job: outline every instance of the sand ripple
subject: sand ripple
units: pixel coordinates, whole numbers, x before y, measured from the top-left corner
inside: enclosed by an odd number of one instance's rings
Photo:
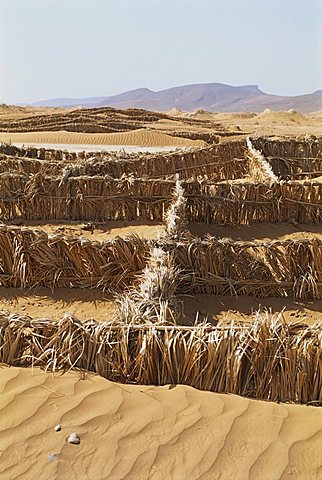
[[[0,132],[0,140],[4,142],[13,142],[39,144],[61,144],[65,145],[70,144],[99,145],[119,145],[149,147],[197,147],[204,146],[205,142],[198,140],[191,140],[187,138],[175,137],[159,131],[149,130],[143,128],[126,132],[108,133],[84,133],[61,131],[47,131],[16,133],[12,133]]]
[[[115,479],[242,479],[262,480],[283,479],[320,479],[322,471],[322,410],[318,408],[260,402],[234,396],[201,392],[185,386],[147,387],[114,384],[97,376],[89,376],[85,381],[75,372],[53,377],[37,369],[6,368],[1,369],[1,405],[0,420],[1,446],[0,479],[70,479],[84,480]],[[67,439],[72,431],[78,431],[82,443],[77,446],[68,444]],[[57,460],[48,461],[48,453],[58,455]],[[62,431],[55,432],[54,425],[62,423]]]

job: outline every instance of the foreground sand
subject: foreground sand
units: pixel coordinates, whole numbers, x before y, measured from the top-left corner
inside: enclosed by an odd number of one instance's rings
[[[86,380],[82,380],[77,372],[69,372],[63,376],[47,374],[38,369],[1,368],[0,385],[1,393],[1,410],[0,414],[1,444],[0,475],[2,480],[73,479],[81,480],[120,479],[161,479],[262,480],[285,479],[317,480],[321,478],[322,468],[321,444],[322,438],[322,410],[316,407],[300,406],[260,402],[229,395],[198,391],[186,386],[145,387],[114,384],[95,375],[88,375]],[[80,445],[68,445],[67,438],[71,432],[77,432],[82,440]],[[61,432],[54,432],[54,426],[59,423],[63,426]],[[57,454],[57,460],[49,461],[48,454]]]

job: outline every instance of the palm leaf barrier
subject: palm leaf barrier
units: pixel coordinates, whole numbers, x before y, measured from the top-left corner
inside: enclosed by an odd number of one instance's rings
[[[250,225],[255,223],[266,222],[276,223],[294,221],[305,224],[322,223],[322,183],[307,182],[303,183],[293,182],[281,182],[270,185],[264,184],[228,182],[216,183],[207,182],[203,183],[193,182],[183,183],[187,200],[187,217],[189,221],[193,221],[217,224],[234,225]]]
[[[281,138],[251,137],[251,141],[255,149],[260,150],[265,157],[275,157],[295,159],[314,159],[322,157],[322,137],[318,138],[313,136],[306,136],[303,138]]]
[[[52,288],[58,287],[67,288],[71,287],[82,288],[98,288],[111,291],[122,290],[136,281],[137,274],[144,269],[149,253],[149,246],[146,241],[135,236],[128,238],[117,237],[113,240],[101,243],[80,238],[65,238],[61,236],[51,236],[42,231],[0,226],[0,285],[7,287],[31,287],[40,285]]]
[[[208,147],[191,150],[179,150],[174,152],[151,154],[146,153],[130,154],[123,152],[93,152],[67,153],[61,151],[38,149],[22,149],[8,145],[1,145],[0,150],[0,173],[9,172],[24,172],[28,174],[41,173],[51,175],[58,175],[64,171],[68,170],[70,176],[85,176],[108,175],[114,178],[119,178],[124,174],[139,177],[147,176],[151,178],[163,177],[179,173],[181,179],[202,176],[218,180],[232,179],[244,177],[247,172],[247,163],[245,159],[247,148],[245,141],[232,141]]]
[[[17,218],[52,220],[72,219],[101,221],[108,220],[163,219],[172,199],[172,191],[176,181],[160,181],[130,177],[115,179],[100,176],[63,178],[64,177],[48,177],[38,173],[29,179],[22,175],[0,174],[0,217],[10,220]]]
[[[311,137],[306,137],[302,140],[296,139],[269,139],[262,137],[247,140],[249,150],[254,149],[257,153],[253,152],[256,161],[256,156],[260,155],[264,163],[266,172],[271,171],[275,177],[281,180],[285,179],[287,180],[301,178],[307,179],[322,176],[322,143],[321,138]],[[258,178],[258,181],[263,181],[264,179]],[[252,169],[252,162],[250,166]]]
[[[322,401],[322,333],[321,322],[311,326],[300,324],[286,324],[281,315],[275,317],[268,314],[255,318],[254,323],[227,327],[202,324],[191,327],[143,324],[134,325],[99,323],[93,320],[82,322],[67,315],[58,321],[42,319],[36,320],[17,315],[7,315],[3,311],[0,315],[0,362],[7,365],[27,367],[40,367],[51,372],[65,372],[71,369],[94,372],[112,381],[148,385],[183,384],[204,390],[235,394],[258,399],[282,402],[294,402],[317,405]]]
[[[310,239],[263,242],[240,242],[227,239],[216,239],[210,237],[206,240],[190,239],[173,242],[169,241],[162,247],[173,255],[176,267],[180,269],[179,281],[177,291],[181,293],[194,294],[201,293],[227,295],[251,295],[263,297],[284,297],[289,296],[300,299],[322,299],[322,241],[315,238]]]
[[[266,242],[238,242],[226,239],[220,240],[211,237],[206,240],[191,239],[171,240],[166,236],[158,240],[143,240],[137,237],[117,238],[109,241],[99,242],[57,235],[48,235],[44,232],[25,228],[0,226],[0,285],[8,287],[20,287],[27,288],[37,286],[57,287],[98,288],[110,291],[121,291],[125,288],[137,283],[152,249],[156,247],[172,255],[175,267],[180,272],[176,278],[176,293],[213,293],[225,295],[248,295],[285,297],[289,296],[301,299],[322,299],[322,241],[317,239],[290,240]]]
[[[251,141],[248,137],[247,142],[248,151],[249,167],[249,172],[254,182],[258,183],[262,183],[270,185],[279,181],[278,177],[274,173],[270,165],[263,156],[260,151],[256,150],[253,146]]]
[[[117,179],[99,176],[77,177],[68,178],[45,176],[39,173],[29,178],[23,175],[0,174],[0,218],[8,220],[22,219],[98,221],[131,220],[163,220],[172,200],[172,193],[176,183],[176,179],[141,179],[130,176]],[[270,185],[260,183],[229,181],[224,182],[198,181],[181,181],[187,201],[186,215],[188,221],[193,221],[219,224],[248,225],[259,222],[287,222],[291,219],[300,223],[322,223],[322,182],[281,182]]]
[[[31,174],[41,173],[45,175],[49,175],[58,176],[62,174],[63,170],[68,168],[69,165],[75,165],[75,164],[66,160],[64,161],[55,161],[41,160],[32,158],[24,157],[19,157],[0,154],[0,173],[5,173],[18,174],[28,176],[33,175]]]
[[[273,171],[279,178],[283,180],[298,179],[308,179],[317,177],[322,176],[322,156],[315,158],[301,158],[293,159],[295,158],[273,157],[267,157],[267,161],[271,167]]]
[[[172,119],[164,113],[153,112],[139,109],[125,109],[120,110],[109,107],[102,107],[100,108],[74,110],[70,112],[58,113],[48,115],[44,114],[38,114],[14,120],[10,119],[0,120],[0,131],[15,132],[46,131],[75,131],[91,133],[106,132],[113,132],[137,129],[143,126],[147,123],[156,122],[161,119]]]

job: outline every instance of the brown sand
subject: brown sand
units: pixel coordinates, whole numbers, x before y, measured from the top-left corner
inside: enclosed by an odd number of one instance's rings
[[[0,141],[5,142],[9,142],[45,144],[84,144],[110,145],[147,146],[158,147],[167,146],[190,147],[197,147],[204,146],[205,142],[197,140],[197,141],[184,138],[174,137],[161,132],[144,129],[140,129],[125,132],[113,133],[105,134],[107,133],[84,133],[61,131],[55,132],[47,131],[41,132],[11,133],[0,132]]]
[[[221,122],[225,127],[229,126],[238,129],[242,132],[253,134],[264,135],[289,136],[308,135],[322,135],[322,122],[320,118],[306,116],[295,111],[281,112],[275,112],[267,110],[263,112],[248,118],[246,116],[242,117],[238,114],[218,114],[216,120]]]
[[[48,115],[60,113],[66,113],[72,110],[67,109],[56,107],[58,108],[52,107],[35,107],[29,106],[27,107],[11,105],[0,104],[0,121],[3,120],[7,121],[10,120],[14,120],[14,121],[25,118],[42,115]]]
[[[117,385],[91,374],[83,381],[75,371],[53,377],[36,369],[3,368],[0,372],[0,479],[58,479],[65,480],[136,479],[271,480],[276,479],[317,480],[322,478],[322,410],[318,408],[259,402],[234,396],[201,392],[185,386],[151,387]],[[297,117],[293,112],[268,112],[261,114],[215,114],[199,111],[192,114],[173,111],[173,120],[162,120],[152,125],[153,131],[144,129],[116,134],[87,134],[66,132],[0,133],[0,141],[34,143],[135,145],[144,146],[198,146],[204,143],[170,136],[166,132],[182,131],[199,132],[202,124],[204,132],[218,131],[218,121],[228,131],[239,130],[242,135],[249,133],[283,135],[322,134],[321,114]],[[43,288],[32,291],[0,288],[0,309],[29,315],[35,318],[61,318],[66,311],[83,320],[90,318],[108,321],[113,317],[116,306],[112,298],[97,290],[57,289],[53,292]],[[284,316],[287,321],[303,321],[310,323],[321,319],[322,301],[307,304],[289,299],[199,295],[181,297],[185,312],[192,321],[200,311],[200,320],[207,316],[210,321],[251,321],[253,312],[261,308],[277,312],[286,307]],[[190,226],[193,233],[201,236],[208,234],[244,240],[265,240],[322,236],[320,226],[307,226],[262,224],[251,227],[223,227],[195,224]],[[94,234],[78,225],[54,224],[45,226],[43,221],[32,224],[51,233],[61,233],[99,240],[134,232],[146,238],[155,238],[162,225],[121,225],[95,226]],[[82,437],[80,446],[67,445],[66,438],[75,431]],[[15,119],[31,113],[19,110],[2,113]],[[47,460],[50,453],[58,454],[56,462]],[[56,433],[53,426],[62,423],[62,432]],[[184,123],[185,118],[203,123]]]
[[[165,232],[164,225],[157,221],[149,221],[145,220],[141,223],[137,221],[114,221],[102,223],[88,222],[73,222],[51,221],[26,220],[22,221],[12,222],[5,221],[4,224],[9,225],[14,225],[42,230],[48,234],[55,234],[72,237],[79,236],[95,241],[111,240],[117,236],[124,237],[134,235],[147,239],[156,239]],[[281,241],[289,239],[297,240],[306,239],[317,238],[322,240],[322,225],[317,225],[285,223],[271,224],[273,223],[260,223],[255,225],[245,226],[224,226],[194,222],[190,222],[188,225],[189,232],[194,236],[202,238],[209,235],[220,238],[230,238],[237,241],[270,241],[277,240]]]
[[[322,409],[312,407],[255,401],[231,395],[202,392],[186,386],[149,387],[114,384],[95,375],[88,375],[84,381],[76,371],[53,376],[38,369],[5,368],[1,369],[0,388],[2,392],[0,421],[1,437],[1,451],[0,475],[2,480],[22,479],[27,480],[47,479],[74,480],[129,479],[208,480],[267,480],[280,479],[317,480],[321,478],[322,468],[321,446],[322,436]],[[71,432],[78,432],[81,441],[80,445],[68,445],[67,439]],[[57,454],[57,460],[49,461],[48,454]],[[55,432],[54,426],[61,423],[61,432]]]
[[[79,236],[94,241],[100,241],[111,240],[118,236],[124,237],[134,235],[148,239],[156,239],[165,232],[164,227],[160,222],[154,221],[145,221],[141,223],[134,221],[119,221],[100,223],[82,222],[84,223],[54,221],[49,223],[48,221],[27,221],[9,222],[3,222],[7,225],[12,225],[25,226],[34,230],[38,229],[50,234],[56,234],[71,237]]]
[[[232,238],[233,240],[252,241],[261,241],[284,240],[291,239],[296,240],[308,238],[315,238],[322,239],[322,225],[316,225],[289,223],[275,223],[277,224],[263,222],[255,225],[245,226],[224,226],[194,222],[190,222],[189,225],[189,230],[194,236],[203,237],[208,234],[220,238]]]
[[[98,321],[111,321],[117,310],[117,306],[112,296],[96,289],[67,289],[57,288],[53,291],[48,288],[40,287],[32,290],[0,287],[0,309],[10,313],[16,313],[34,318],[61,319],[66,312],[83,321],[93,318]],[[179,301],[183,303],[183,310],[186,324],[193,324],[197,316],[200,321],[206,319],[212,323],[223,322],[227,323],[236,322],[253,322],[257,311],[270,311],[274,313],[278,313],[285,309],[283,315],[286,321],[311,324],[322,320],[322,301],[306,302],[289,298],[263,298],[248,296],[241,296],[237,297],[205,294],[201,294],[193,296],[183,295],[178,297]]]
[[[116,306],[112,296],[107,294],[100,290],[90,289],[85,290],[79,289],[71,289],[57,288],[53,291],[48,288],[40,287],[31,290],[25,289],[0,287],[0,309],[10,313],[17,313],[23,315],[27,315],[33,318],[43,318],[57,320],[62,318],[65,313],[69,313],[82,321],[87,320],[92,318],[98,321],[111,321],[116,311]]]
[[[184,310],[186,317],[192,322],[197,318],[201,321],[205,319],[212,323],[222,322],[229,324],[232,322],[253,322],[257,312],[270,312],[274,314],[278,314],[282,312],[283,318],[288,322],[300,322],[308,324],[313,324],[318,321],[322,321],[322,300],[311,302],[307,302],[290,298],[278,298],[274,297],[268,298],[263,298],[252,296],[227,296],[207,294],[201,294],[193,296],[180,296],[177,298],[184,303]]]

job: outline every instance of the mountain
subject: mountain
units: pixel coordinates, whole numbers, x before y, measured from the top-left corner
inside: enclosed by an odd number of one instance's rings
[[[186,111],[193,111],[197,109],[202,109],[214,112],[260,112],[267,108],[276,111],[294,109],[303,113],[322,110],[322,89],[310,94],[295,96],[281,96],[268,94],[261,91],[257,85],[234,86],[218,83],[206,83],[181,86],[171,88],[155,92],[147,88],[141,88],[106,97],[93,97],[77,99],[67,98],[54,99],[34,103],[33,106],[67,107],[81,106],[86,108],[109,106],[117,108],[143,108],[148,110],[167,111],[174,108]]]

